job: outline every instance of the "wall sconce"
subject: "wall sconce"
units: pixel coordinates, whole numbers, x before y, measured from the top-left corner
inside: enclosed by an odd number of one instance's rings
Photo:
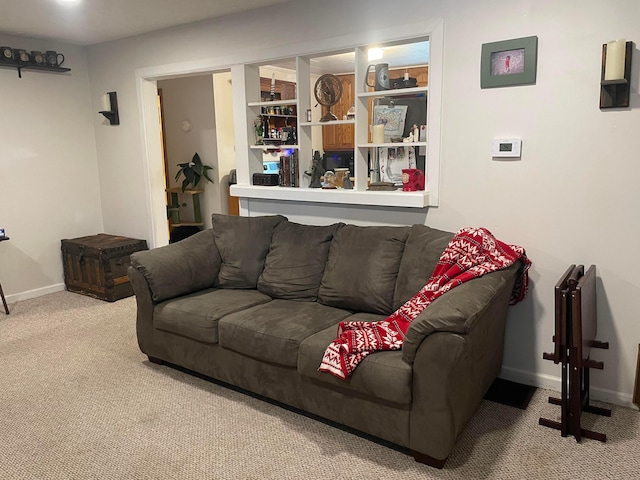
[[[600,109],[629,107],[630,91],[631,60],[632,58],[633,42],[622,40],[615,40],[602,45],[602,53],[601,82]]]
[[[101,104],[102,110],[98,112],[105,116],[109,121],[111,125],[119,125],[119,118],[117,98],[117,92],[109,92],[103,95],[101,99]]]

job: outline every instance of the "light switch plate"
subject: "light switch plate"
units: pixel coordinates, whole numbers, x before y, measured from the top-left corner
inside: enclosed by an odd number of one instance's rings
[[[502,158],[506,157],[511,158],[520,158],[521,154],[522,139],[494,139],[492,149],[492,156]]]

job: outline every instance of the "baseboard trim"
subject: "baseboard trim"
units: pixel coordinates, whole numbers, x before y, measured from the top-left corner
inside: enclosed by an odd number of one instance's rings
[[[559,392],[561,389],[561,378],[545,374],[539,374],[503,366],[499,376],[500,378],[511,381],[540,388],[553,390]],[[620,392],[595,387],[591,387],[590,392],[590,398],[596,401],[600,401],[636,410],[640,409],[632,403],[632,395]]]
[[[6,296],[7,303],[11,304],[15,302],[29,299],[34,298],[53,293],[60,291],[64,291],[66,287],[64,283],[60,283],[40,288]]]

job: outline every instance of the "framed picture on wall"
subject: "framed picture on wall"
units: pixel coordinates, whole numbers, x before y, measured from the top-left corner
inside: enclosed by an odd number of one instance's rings
[[[483,44],[481,56],[481,88],[487,88],[522,85],[535,84],[536,80],[537,56],[537,36],[520,38]]]

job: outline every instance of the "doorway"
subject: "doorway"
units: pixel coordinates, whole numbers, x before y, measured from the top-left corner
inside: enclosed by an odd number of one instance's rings
[[[232,110],[233,106],[230,77],[230,71],[221,73],[196,75],[150,82],[143,80],[145,91],[149,89],[151,83],[155,84],[159,135],[155,136],[147,127],[147,135],[160,139],[158,150],[154,146],[153,151],[158,153],[160,165],[154,166],[156,161],[152,152],[148,152],[148,168],[156,174],[150,174],[150,179],[162,173],[162,219],[160,215],[161,208],[158,204],[160,183],[158,178],[149,184],[154,219],[152,225],[154,245],[162,245],[169,242],[171,231],[178,227],[210,228],[212,213],[228,213],[228,183],[229,173],[235,166],[233,117]],[[179,163],[189,163],[197,152],[203,164],[213,167],[208,172],[213,184],[202,178],[195,191],[181,192],[182,178],[175,179]]]

